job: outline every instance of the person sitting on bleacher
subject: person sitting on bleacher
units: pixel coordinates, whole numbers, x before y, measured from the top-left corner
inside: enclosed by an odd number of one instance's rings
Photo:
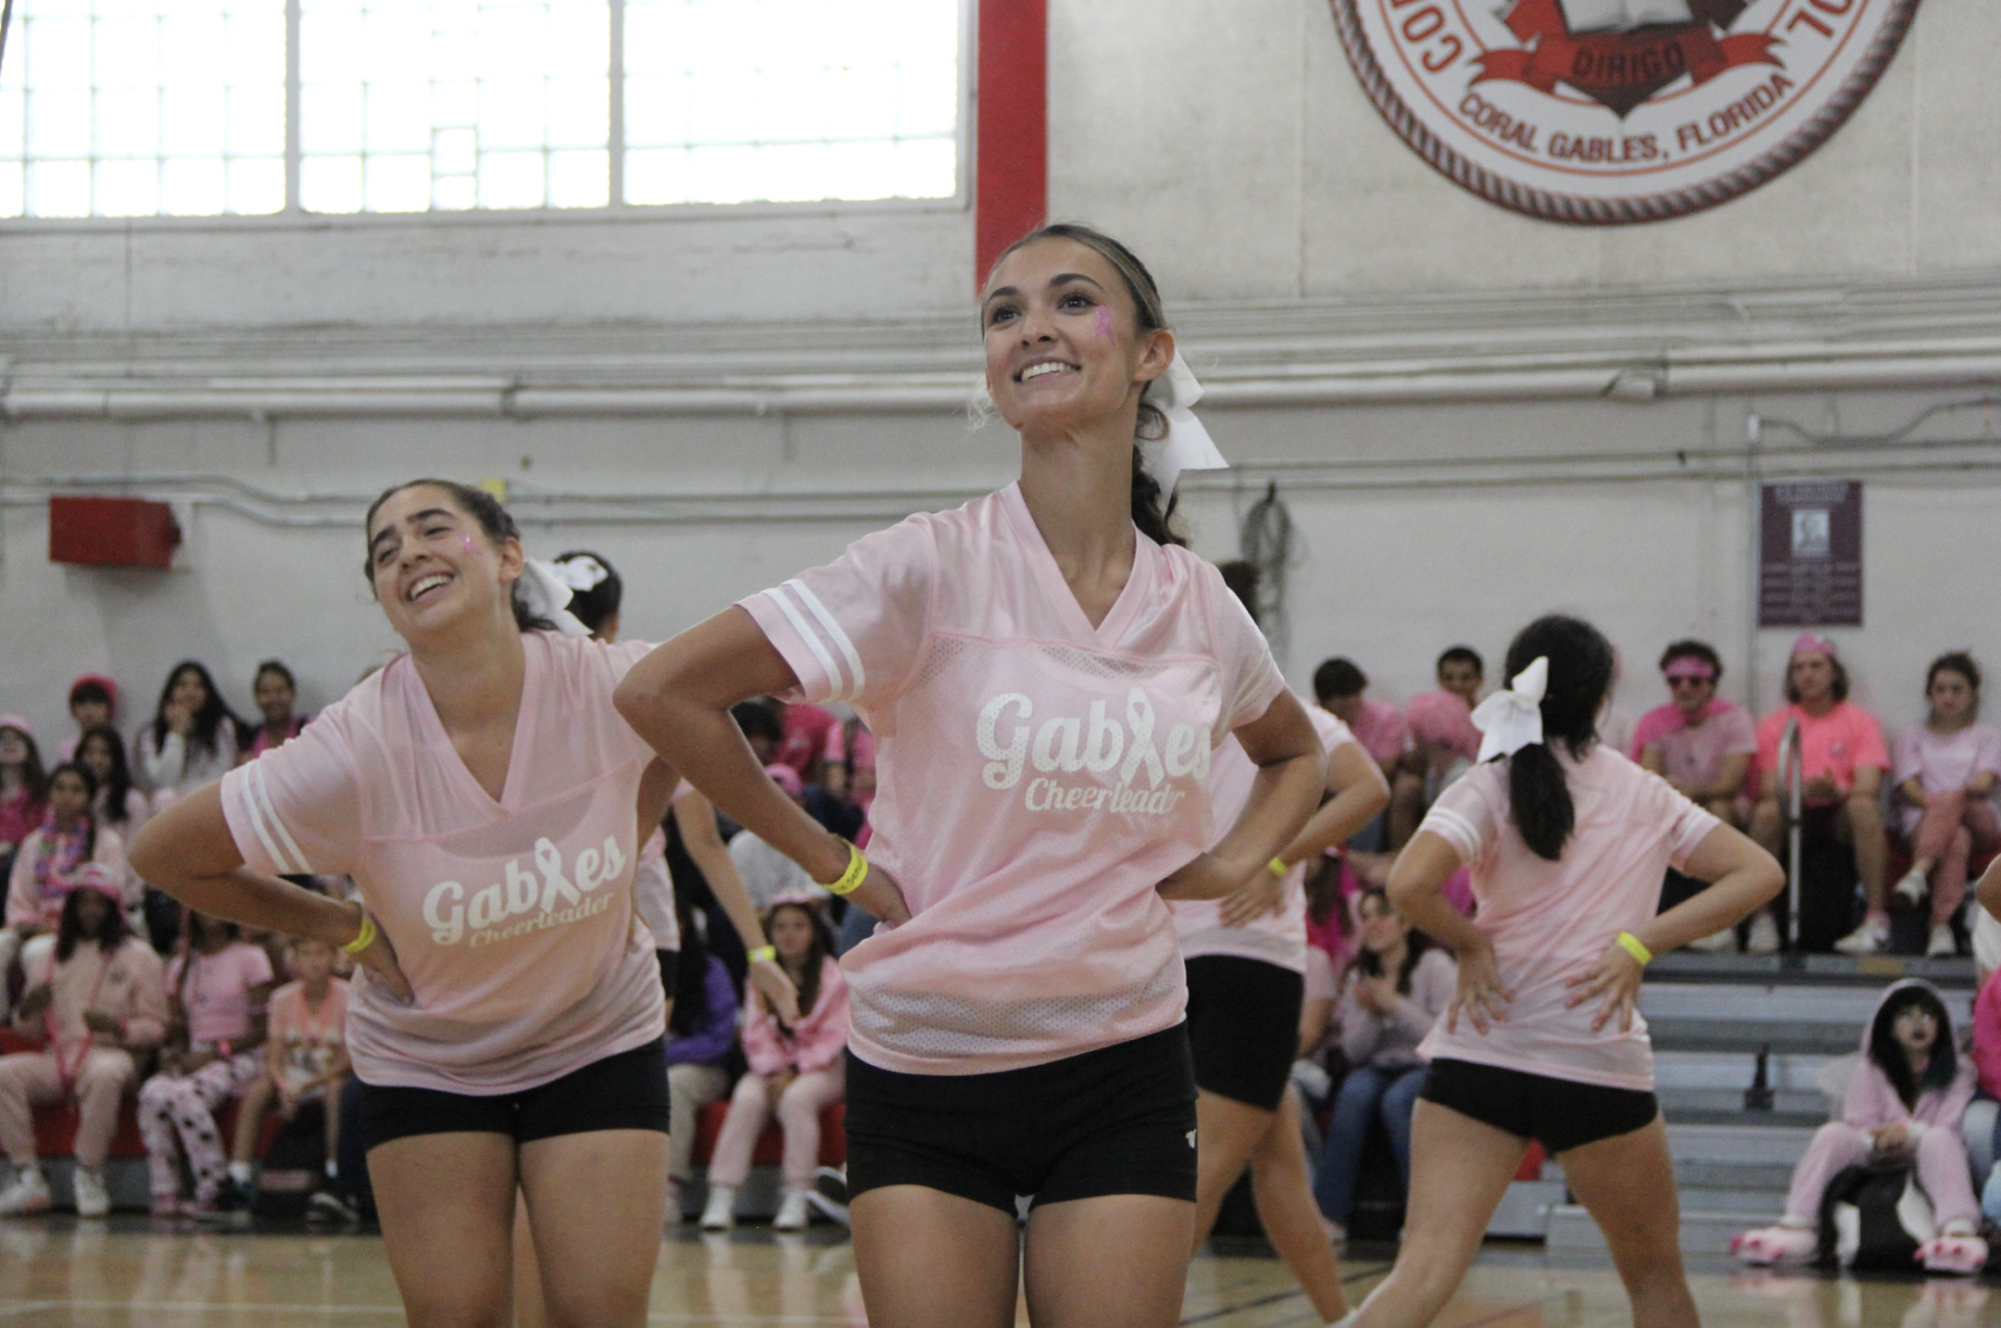
[[[0,1195],[0,1215],[35,1213],[50,1207],[51,1194],[39,1166],[32,1107],[75,1101],[79,1117],[74,1146],[76,1210],[81,1217],[104,1216],[111,1206],[101,1170],[116,1132],[122,1099],[137,1077],[135,1057],[161,1042],[167,1015],[160,959],[143,938],[128,933],[120,899],[120,883],[100,867],[87,865],[72,875],[59,918],[55,945],[29,974],[29,985],[13,1015],[15,1033],[41,1048],[0,1057],[0,1143],[15,1168],[14,1180]]]
[[[1969,653],[1957,651],[1940,656],[1928,668],[1926,693],[1931,709],[1927,721],[1899,733],[1894,746],[1894,777],[1901,805],[1902,830],[1910,840],[1914,856],[1911,868],[1897,884],[1893,894],[1915,908],[1931,896],[1929,957],[1952,956],[1958,949],[1951,924],[1965,898],[1970,862],[1976,854],[1991,854],[2001,843],[2001,825],[1990,799],[2001,771],[2001,731],[1977,721],[1981,674]]]
[[[1819,1252],[1818,1216],[1828,1184],[1846,1168],[1886,1162],[1908,1163],[1935,1211],[1939,1235],[1918,1251],[1925,1268],[1937,1272],[1976,1273],[1986,1264],[1987,1245],[1977,1234],[1980,1215],[1962,1134],[1963,1117],[1975,1090],[1975,1068],[1957,1054],[1950,1016],[1936,990],[1922,980],[1904,980],[1887,988],[1863,1034],[1863,1055],[1849,1079],[1841,1118],[1820,1127],[1794,1171],[1783,1217],[1777,1226],[1744,1232],[1732,1240],[1732,1252],[1751,1264],[1808,1261]]]
[[[2001,1166],[1995,1161],[2001,1154],[2001,972],[1983,972],[1972,1012],[1971,1056],[1977,1077],[1977,1096],[1964,1115],[1962,1129],[1976,1185],[1984,1183],[1981,1208],[1988,1219],[2001,1224]]]
[[[271,993],[264,1075],[243,1088],[230,1167],[233,1176],[247,1182],[273,1098],[284,1121],[292,1122],[303,1104],[318,1104],[323,1114],[326,1172],[330,1182],[337,1174],[340,1093],[351,1067],[344,1040],[349,983],[333,975],[338,953],[328,943],[316,939],[294,938],[287,948],[286,965],[295,979]],[[320,1185],[309,1200],[313,1212],[322,1217],[346,1217],[346,1205],[335,1200],[326,1185]]]
[[[818,1162],[821,1113],[844,1097],[844,1057],[849,1023],[848,995],[827,925],[815,900],[794,895],[775,902],[765,925],[777,959],[797,988],[800,1020],[790,1028],[771,1011],[756,988],[751,988],[741,1039],[750,1070],[739,1080],[709,1166],[709,1194],[700,1223],[705,1230],[727,1230],[733,1223],[736,1192],[747,1178],[757,1142],[775,1112],[784,1136],[782,1203],[773,1225],[780,1230],[803,1230],[810,1220],[808,1204]]]
[[[666,1053],[671,1121],[677,1122],[669,1137],[668,1222],[682,1221],[681,1191],[691,1180],[699,1111],[728,1091],[727,1061],[736,1041],[739,1001],[736,986],[723,962],[709,952],[704,935],[682,894],[677,893],[675,907],[680,916],[681,947],[669,1009]]]
[[[1890,937],[1886,904],[1887,837],[1878,799],[1890,761],[1877,717],[1848,700],[1850,680],[1832,641],[1809,631],[1797,638],[1790,654],[1784,691],[1788,705],[1763,717],[1757,726],[1759,798],[1752,817],[1751,835],[1775,857],[1784,851],[1786,832],[1778,751],[1788,722],[1799,722],[1804,830],[1809,836],[1832,834],[1853,848],[1856,869],[1866,897],[1867,915],[1854,931],[1832,942],[1834,949],[1851,955],[1883,951]],[[1838,898],[1802,896],[1801,936],[1824,930],[1811,924],[1815,916],[1839,917],[1833,928],[1845,927],[1852,894],[1843,882]]]
[[[124,845],[115,831],[99,825],[91,811],[97,783],[91,771],[77,764],[62,764],[49,774],[46,810],[38,827],[24,839],[10,871],[5,910],[5,930],[0,932],[0,1013],[5,1009],[5,973],[19,953],[25,968],[34,968],[49,944],[73,874],[88,863],[102,868],[106,879],[123,884],[127,876]]]

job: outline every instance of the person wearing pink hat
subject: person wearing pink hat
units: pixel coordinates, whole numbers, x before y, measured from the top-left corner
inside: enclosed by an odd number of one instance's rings
[[[22,842],[9,873],[4,918],[4,930],[0,930],[0,975],[4,975],[18,955],[31,971],[50,941],[64,903],[64,895],[79,870],[93,865],[122,885],[128,877],[124,844],[117,832],[100,824],[92,810],[97,787],[92,771],[74,763],[58,765],[49,777],[46,809],[40,824]],[[0,988],[0,1015],[5,1011],[4,988]],[[136,905],[136,892],[121,902]]]
[[[1390,850],[1400,849],[1415,831],[1423,813],[1440,791],[1475,761],[1481,738],[1470,717],[1484,683],[1484,660],[1471,646],[1455,645],[1442,652],[1434,665],[1439,688],[1410,698],[1404,712],[1412,744],[1393,783],[1388,825]]]
[[[161,1042],[167,1017],[161,960],[143,939],[128,932],[120,902],[120,880],[100,866],[86,863],[70,877],[60,914],[55,945],[28,972],[28,987],[13,1016],[14,1032],[39,1048],[0,1058],[0,1143],[15,1168],[14,1180],[0,1193],[0,1215],[28,1214],[48,1208],[53,1199],[38,1164],[32,1107],[75,1101],[80,1118],[75,1143],[74,1199],[79,1217],[101,1217],[109,1211],[109,1197],[100,1171],[116,1130],[120,1101],[137,1077],[135,1057]]]
[[[1884,950],[1890,937],[1886,897],[1887,840],[1879,802],[1882,780],[1892,764],[1877,717],[1848,700],[1851,682],[1833,641],[1811,631],[1799,635],[1790,652],[1784,692],[1788,704],[1762,718],[1757,727],[1759,795],[1751,820],[1752,837],[1775,856],[1782,851],[1787,831],[1782,807],[1778,748],[1789,721],[1799,723],[1803,786],[1803,832],[1809,836],[1833,835],[1852,848],[1868,908],[1863,922],[1847,935],[1838,935],[1848,916],[1848,898],[1801,897],[1800,941],[1803,949],[1866,955]],[[1762,952],[1777,949],[1778,929],[1761,921],[1754,923],[1751,949]]]

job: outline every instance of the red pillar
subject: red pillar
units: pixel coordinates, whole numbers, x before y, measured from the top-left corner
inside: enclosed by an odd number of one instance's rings
[[[982,282],[996,257],[1010,244],[1046,221],[1047,205],[1047,0],[978,0],[975,169],[976,247],[976,283]]]

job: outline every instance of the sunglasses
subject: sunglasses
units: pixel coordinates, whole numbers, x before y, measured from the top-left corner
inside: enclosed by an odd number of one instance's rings
[[[1666,674],[1666,681],[1671,687],[1683,685],[1695,686],[1715,681],[1712,674]]]

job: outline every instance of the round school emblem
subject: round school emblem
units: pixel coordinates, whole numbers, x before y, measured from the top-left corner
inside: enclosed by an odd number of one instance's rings
[[[1919,0],[1332,0],[1336,22],[1349,58],[1375,106],[1407,144],[1440,172],[1488,200],[1536,216],[1575,223],[1614,224],[1670,218],[1721,203],[1761,185],[1810,154],[1845,121],[1887,67],[1915,14]]]

